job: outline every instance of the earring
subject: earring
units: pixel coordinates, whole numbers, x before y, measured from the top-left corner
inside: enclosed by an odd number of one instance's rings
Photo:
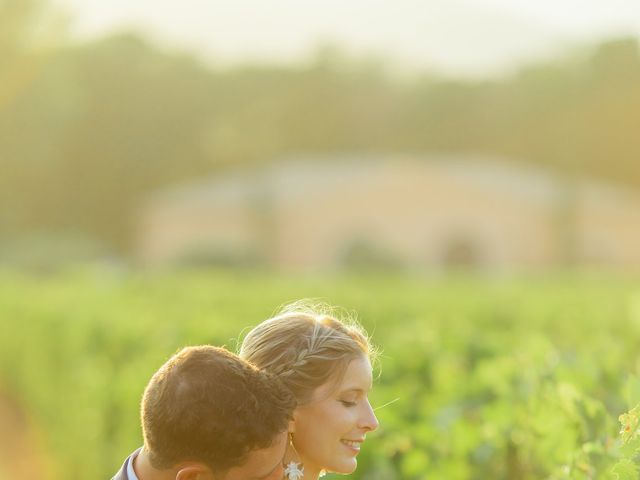
[[[304,468],[302,464],[298,462],[290,461],[286,466],[284,472],[286,480],[299,480],[303,478],[304,474]],[[293,434],[289,432],[289,443],[292,449],[295,453],[299,459],[299,456],[293,444]]]
[[[287,480],[299,480],[303,478],[304,472],[304,467],[300,468],[299,467],[300,464],[292,461],[287,464],[287,465],[284,471],[285,476]]]

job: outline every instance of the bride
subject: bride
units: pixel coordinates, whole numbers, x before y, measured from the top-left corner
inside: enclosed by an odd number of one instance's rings
[[[289,424],[289,444],[284,460],[286,480],[317,480],[326,471],[348,474],[356,469],[357,457],[368,433],[376,429],[379,425],[368,399],[368,394],[372,386],[371,347],[365,332],[356,324],[341,321],[330,313],[331,309],[325,306],[315,306],[300,301],[288,306],[276,316],[261,323],[246,335],[240,349],[240,356],[257,366],[279,376],[296,398],[298,405]]]

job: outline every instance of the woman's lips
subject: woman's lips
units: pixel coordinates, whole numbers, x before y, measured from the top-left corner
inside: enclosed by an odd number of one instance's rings
[[[344,439],[340,442],[354,452],[356,453],[360,452],[362,440],[348,440]]]

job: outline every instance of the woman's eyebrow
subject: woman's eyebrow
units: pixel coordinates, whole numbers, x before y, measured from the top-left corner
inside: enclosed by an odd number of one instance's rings
[[[354,387],[350,388],[346,388],[339,393],[343,394],[352,393],[352,392],[356,393],[363,394],[368,392],[368,390],[366,391],[363,389],[359,387]]]

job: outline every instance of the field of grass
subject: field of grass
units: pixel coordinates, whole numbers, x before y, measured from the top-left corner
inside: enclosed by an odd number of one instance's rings
[[[454,479],[548,479],[636,478],[635,443],[621,444],[619,416],[640,402],[640,280],[566,276],[517,280],[393,278],[381,275],[331,278],[290,278],[265,274],[201,272],[147,275],[86,271],[39,279],[10,273],[0,274],[0,390],[20,405],[36,429],[50,457],[48,480],[108,479],[141,441],[137,405],[146,382],[163,361],[182,345],[208,343],[236,348],[241,332],[272,315],[281,304],[304,297],[319,298],[356,313],[382,351],[379,372],[371,397],[382,427],[369,437],[359,458],[359,469],[348,478],[373,480]]]

